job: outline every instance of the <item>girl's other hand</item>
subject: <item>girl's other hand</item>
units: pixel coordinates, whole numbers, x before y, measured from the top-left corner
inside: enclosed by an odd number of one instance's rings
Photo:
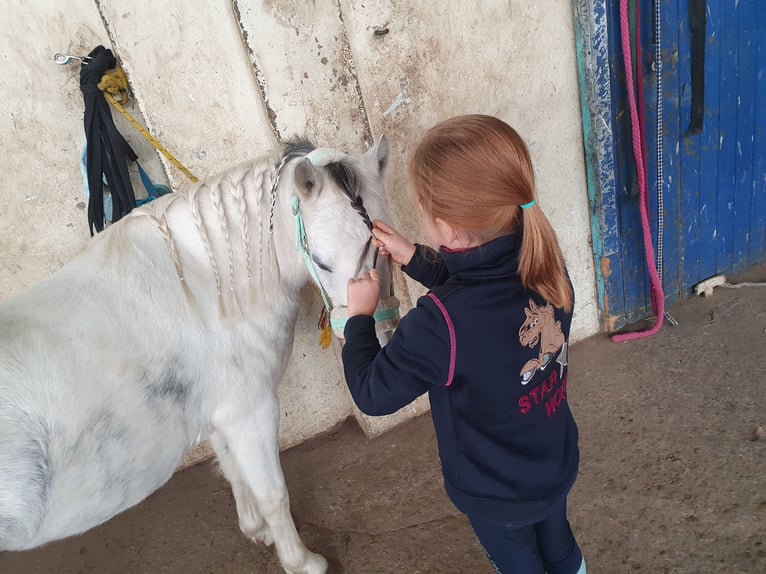
[[[373,223],[373,228],[372,233],[375,239],[373,239],[373,245],[379,248],[379,253],[384,256],[389,255],[394,263],[401,265],[407,265],[412,258],[416,250],[415,245],[392,228],[381,221],[375,220]]]
[[[359,279],[351,279],[348,284],[347,289],[348,318],[358,315],[374,315],[378,303],[380,292],[379,276],[377,270],[374,269],[369,272]]]

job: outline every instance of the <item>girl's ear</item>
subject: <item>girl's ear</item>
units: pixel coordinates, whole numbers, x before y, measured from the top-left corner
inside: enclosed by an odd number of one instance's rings
[[[447,222],[437,217],[434,221],[434,228],[437,234],[440,244],[449,247],[455,247],[455,243],[460,239],[461,235],[454,227]]]

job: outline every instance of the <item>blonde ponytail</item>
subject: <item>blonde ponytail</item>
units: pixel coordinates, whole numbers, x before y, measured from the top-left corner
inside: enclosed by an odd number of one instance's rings
[[[519,272],[523,286],[528,289],[534,291],[555,307],[562,308],[569,313],[572,309],[573,297],[571,286],[565,272],[565,267],[556,235],[546,216],[538,206],[534,204],[522,210],[522,244],[519,263]]]

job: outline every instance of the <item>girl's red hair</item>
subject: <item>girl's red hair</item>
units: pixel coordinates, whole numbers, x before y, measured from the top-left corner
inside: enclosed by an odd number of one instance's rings
[[[522,242],[519,264],[519,273],[524,287],[537,293],[556,307],[571,311],[573,296],[556,235],[544,213],[536,204],[523,210],[519,207],[535,200],[534,175],[531,160],[526,145],[516,131],[498,118],[484,115],[465,115],[451,118],[430,129],[418,145],[409,164],[410,181],[426,214],[432,219],[440,218],[454,227],[485,242],[521,228]]]

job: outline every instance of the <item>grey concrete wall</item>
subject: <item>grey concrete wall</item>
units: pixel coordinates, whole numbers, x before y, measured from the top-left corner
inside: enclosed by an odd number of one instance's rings
[[[5,71],[0,77],[0,97],[4,103],[0,132],[5,152],[0,159],[3,181],[0,191],[0,294],[5,297],[45,278],[78,252],[89,241],[78,155],[84,140],[77,66],[59,67],[50,59],[59,50],[85,54],[99,42],[112,48],[127,73],[137,105],[130,111],[194,173],[204,177],[292,136],[305,135],[322,144],[357,150],[385,132],[392,148],[388,185],[395,225],[418,240],[423,234],[405,181],[406,162],[421,133],[435,122],[453,115],[472,112],[495,114],[514,125],[528,141],[536,168],[540,202],[557,229],[577,291],[578,303],[573,330],[574,339],[594,333],[598,328],[577,85],[572,8],[567,0],[548,0],[534,4],[493,0],[476,3],[437,3],[424,0],[314,0],[218,0],[207,2],[124,0],[75,0],[65,3],[0,1],[5,23],[0,45]],[[338,342],[325,352],[317,346],[318,297],[307,288],[293,359],[281,387],[283,448],[329,428],[353,412],[371,435],[429,408],[423,398],[394,416],[371,420],[355,411],[343,384]],[[183,174],[154,152],[131,127],[117,123],[155,179],[177,188],[186,183]],[[398,275],[396,288],[406,310],[424,290]],[[375,35],[384,26],[389,33]]]

